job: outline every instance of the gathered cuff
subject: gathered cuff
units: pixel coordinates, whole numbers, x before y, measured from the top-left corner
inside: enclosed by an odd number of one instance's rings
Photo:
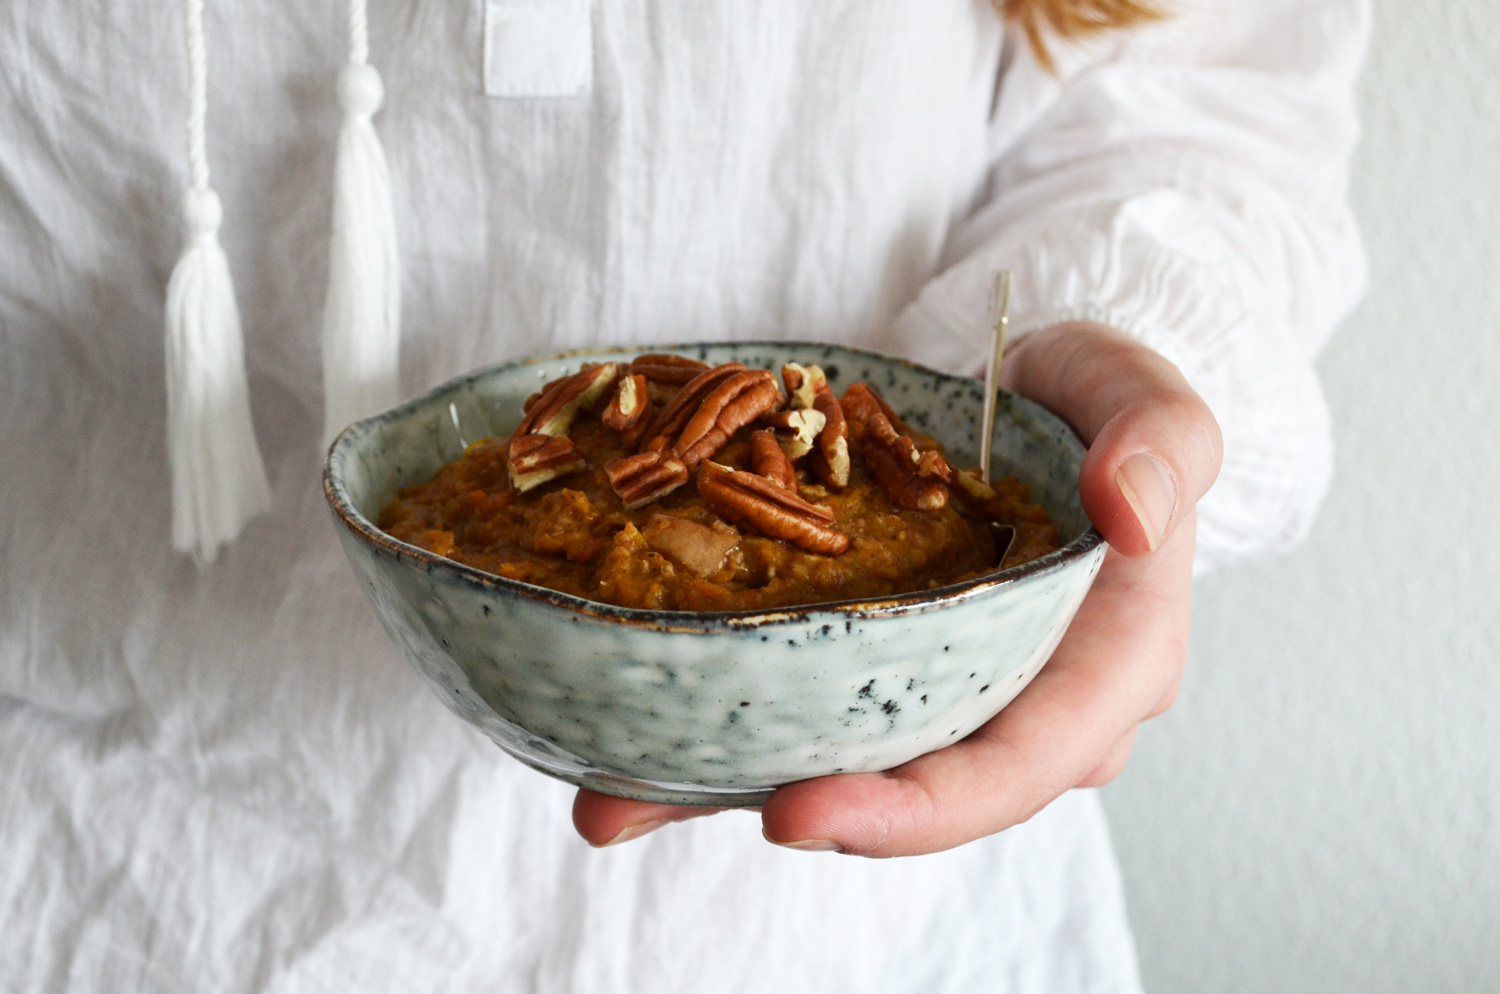
[[[1017,275],[1012,300],[1011,341],[1058,323],[1085,320],[1116,327],[1172,362],[1213,411],[1223,431],[1225,458],[1219,480],[1199,505],[1199,544],[1194,570],[1201,574],[1223,563],[1286,551],[1304,540],[1328,487],[1333,460],[1328,414],[1309,360],[1266,306],[1251,307],[1258,278],[1221,229],[1205,221],[1180,192],[1156,190],[1116,203],[1091,205],[1010,228],[934,279],[894,323],[890,337],[926,363],[972,375],[982,367],[988,343],[988,297],[995,270],[1010,269]],[[1267,299],[1278,291],[1261,286]]]

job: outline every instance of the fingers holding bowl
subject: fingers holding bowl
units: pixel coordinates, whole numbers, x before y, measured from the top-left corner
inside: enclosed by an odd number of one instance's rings
[[[1076,786],[1083,788],[1100,787],[1112,782],[1123,772],[1132,751],[1139,729],[1139,724],[1130,728],[1122,738],[1112,747],[1098,767]]]
[[[762,818],[767,839],[799,849],[822,848],[875,857],[917,855],[955,847],[1024,822],[1068,789],[1106,782],[1122,770],[1138,725],[1173,695],[1185,663],[1191,608],[1191,568],[1196,518],[1191,512],[1155,555],[1137,560],[1111,552],[1087,600],[1045,668],[1013,702],[966,740],[881,774],[828,777],[785,786],[767,800]]]
[[[884,857],[932,852],[957,846],[1027,820],[1067,789],[1102,785],[1117,777],[1127,762],[1140,723],[1164,711],[1174,701],[1186,655],[1191,609],[1191,577],[1196,504],[1218,473],[1222,445],[1216,421],[1173,364],[1136,342],[1105,326],[1083,323],[1056,326],[1023,339],[1007,367],[1011,387],[1063,415],[1089,446],[1078,480],[1084,508],[1113,547],[1091,592],[1047,666],[1015,702],[965,740],[882,773],[827,776],[788,785],[773,793],[762,811],[765,837],[790,848]],[[578,831],[595,846],[621,842],[705,810],[619,800],[583,791],[573,812]]]
[[[1159,548],[1216,480],[1222,460],[1222,436],[1215,418],[1175,365],[1150,348],[1105,325],[1071,321],[1023,337],[1007,359],[1006,385],[1059,414],[1074,427],[1089,448],[1080,473],[1080,490],[1086,512],[1113,547],[1130,556],[1148,555]]]
[[[575,796],[572,812],[574,826],[579,835],[592,846],[600,848],[621,844],[646,835],[667,824],[719,813],[720,808],[657,804],[607,795],[581,788]]]

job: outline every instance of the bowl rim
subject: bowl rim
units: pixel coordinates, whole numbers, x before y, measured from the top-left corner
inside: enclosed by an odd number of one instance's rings
[[[1105,542],[1093,524],[1059,549],[1019,566],[941,587],[873,598],[823,602],[766,609],[730,611],[699,611],[632,608],[589,599],[489,573],[404,542],[385,532],[356,509],[335,469],[358,441],[378,425],[399,420],[443,396],[478,380],[505,371],[543,363],[615,353],[666,352],[724,346],[740,348],[835,348],[850,354],[908,367],[919,373],[953,381],[969,379],[898,356],[839,344],[793,340],[755,340],[751,341],[714,341],[638,346],[595,346],[492,363],[456,376],[420,394],[354,422],[338,434],[327,450],[322,475],[324,496],[337,520],[358,539],[399,560],[410,559],[430,573],[439,569],[470,585],[602,620],[667,631],[706,632],[729,629],[738,630],[805,621],[814,614],[831,614],[863,619],[936,610],[979,597],[1032,578],[1062,570],[1087,557]],[[1076,439],[1076,431],[1059,416],[1043,407]]]

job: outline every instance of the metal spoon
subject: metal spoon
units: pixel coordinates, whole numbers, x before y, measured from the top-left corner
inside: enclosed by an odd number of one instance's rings
[[[1013,275],[1008,269],[996,273],[992,286],[990,315],[992,336],[988,363],[986,367],[983,411],[980,466],[983,482],[988,486],[991,482],[991,453],[994,435],[994,425],[999,389],[999,375],[1008,324]],[[1016,537],[1015,527],[991,522],[997,554],[996,565],[1002,565]]]

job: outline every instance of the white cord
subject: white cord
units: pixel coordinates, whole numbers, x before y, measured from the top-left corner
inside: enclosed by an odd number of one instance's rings
[[[191,186],[196,190],[207,190],[210,185],[210,172],[206,152],[206,63],[203,24],[204,0],[186,0],[186,20],[189,79],[187,134]]]
[[[166,333],[167,437],[173,496],[173,546],[203,562],[215,560],[221,546],[235,539],[246,521],[269,507],[269,491],[250,416],[240,319],[227,260],[217,239],[223,209],[210,181],[205,139],[207,96],[203,22],[204,0],[185,0],[189,79],[187,128],[190,183],[182,205],[187,241],[173,272],[166,293]]]
[[[366,0],[349,0],[348,7],[350,38],[350,63],[363,64],[368,63],[368,23]]]

